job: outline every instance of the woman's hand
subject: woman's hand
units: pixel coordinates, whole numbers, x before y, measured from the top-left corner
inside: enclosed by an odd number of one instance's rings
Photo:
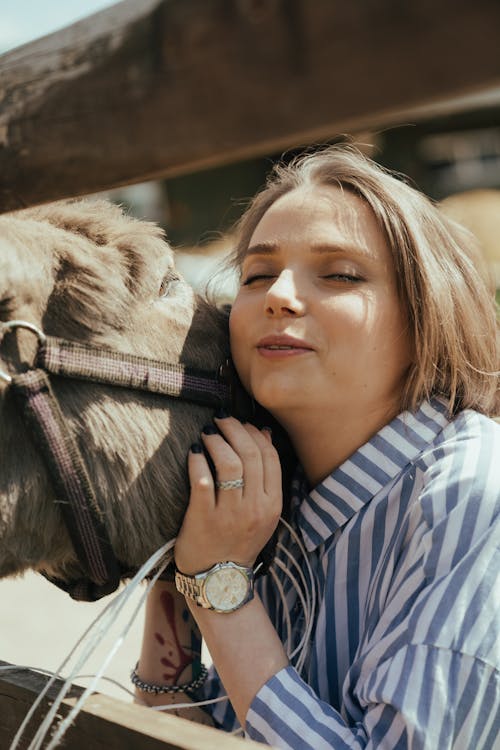
[[[176,565],[181,572],[192,575],[207,569],[219,562],[228,560],[250,567],[278,524],[282,506],[281,469],[277,452],[272,444],[270,431],[265,429],[261,431],[251,424],[243,424],[231,417],[215,419],[220,434],[211,426],[205,427],[201,436],[206,450],[214,464],[218,481],[244,479],[243,488],[216,489],[208,462],[200,446],[193,446],[188,456],[188,469],[191,488],[190,500],[181,529],[178,535],[175,550]]]

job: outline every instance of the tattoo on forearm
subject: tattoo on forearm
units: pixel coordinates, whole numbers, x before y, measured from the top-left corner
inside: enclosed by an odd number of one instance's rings
[[[188,666],[192,666],[194,679],[199,672],[201,662],[200,660],[201,642],[196,632],[191,631],[191,646],[182,646],[179,640],[175,619],[175,601],[173,595],[167,591],[162,591],[160,598],[161,605],[168,625],[168,634],[165,638],[161,632],[155,632],[154,636],[157,642],[166,649],[166,655],[161,658],[161,663],[165,669],[163,676],[165,680],[177,683],[183,672]],[[186,609],[182,614],[183,621],[187,621],[189,614]]]

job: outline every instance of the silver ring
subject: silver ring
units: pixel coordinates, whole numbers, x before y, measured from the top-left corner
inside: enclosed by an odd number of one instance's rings
[[[216,488],[223,490],[235,489],[244,487],[244,481],[243,477],[238,479],[221,481],[216,480],[215,484]]]

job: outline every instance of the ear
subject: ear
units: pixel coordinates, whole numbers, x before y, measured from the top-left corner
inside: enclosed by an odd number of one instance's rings
[[[105,245],[110,243],[111,238],[116,230],[116,225],[126,223],[131,220],[124,214],[121,207],[104,200],[88,200],[77,199],[73,200],[56,202],[25,210],[19,214],[36,220],[45,222],[55,227],[86,238],[96,245]]]
[[[166,241],[163,229],[154,223],[139,220],[125,213],[122,207],[105,200],[76,199],[69,201],[62,201],[26,210],[21,213],[69,233],[76,239],[80,238],[86,240],[96,247],[107,248],[110,253],[117,250],[121,259],[118,265],[122,267],[123,280],[132,293],[140,293],[140,289],[152,267],[164,267],[166,257],[172,259],[172,250]],[[62,257],[70,258],[78,253],[77,247],[78,243],[70,239],[66,244]]]

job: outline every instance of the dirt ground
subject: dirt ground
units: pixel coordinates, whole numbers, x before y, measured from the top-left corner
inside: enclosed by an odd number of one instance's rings
[[[115,595],[110,596],[96,603],[75,602],[66,594],[48,582],[40,575],[29,573],[22,578],[0,580],[0,660],[20,665],[56,671],[86,629]],[[142,635],[144,606],[142,606],[130,632],[108,668],[107,675],[130,689],[129,674],[138,657]],[[98,652],[90,658],[83,671],[85,675],[94,674],[111,647],[113,639],[108,638]],[[126,701],[132,700],[126,693],[107,681],[101,681],[98,687],[99,691]],[[141,587],[140,591],[136,591],[127,606],[126,619],[120,619],[119,624],[123,627],[140,600],[140,594],[145,590]],[[88,680],[76,678],[75,683],[86,685]],[[117,637],[119,630],[114,625],[113,631]]]

